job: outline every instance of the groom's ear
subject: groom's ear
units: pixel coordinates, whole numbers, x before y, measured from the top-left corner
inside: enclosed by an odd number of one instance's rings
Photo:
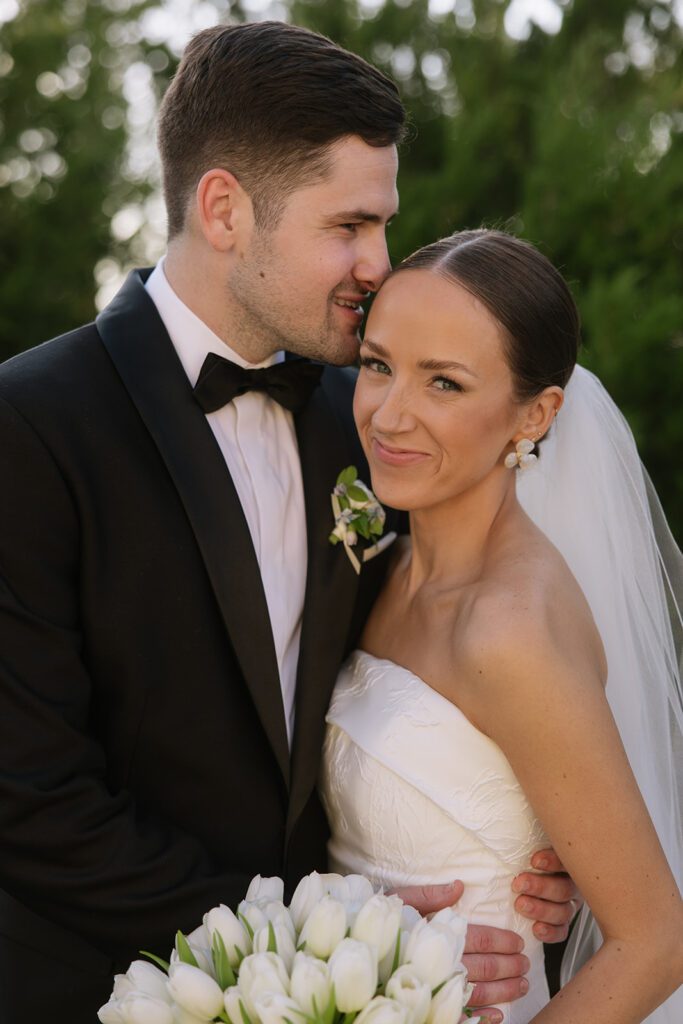
[[[213,168],[205,173],[199,181],[196,192],[196,209],[200,227],[205,239],[214,251],[225,253],[232,251],[240,252],[247,244],[251,236],[254,224],[253,207],[250,198],[233,174],[223,168]]]

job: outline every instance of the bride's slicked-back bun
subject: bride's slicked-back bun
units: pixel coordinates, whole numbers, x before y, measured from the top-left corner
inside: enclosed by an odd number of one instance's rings
[[[503,328],[506,357],[514,378],[517,398],[521,401],[529,400],[549,386],[566,386],[576,362],[580,340],[580,318],[571,293],[561,274],[545,256],[531,244],[498,229],[462,230],[420,249],[396,266],[393,275],[408,270],[430,270],[459,284],[482,302]]]

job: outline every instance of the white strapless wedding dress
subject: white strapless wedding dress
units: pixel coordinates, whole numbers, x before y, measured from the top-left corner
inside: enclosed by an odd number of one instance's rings
[[[492,740],[476,729],[459,709],[407,669],[357,650],[341,671],[327,717],[321,788],[331,828],[330,871],[365,874],[377,885],[387,887],[463,880],[466,889],[457,909],[472,922],[514,930],[522,936],[531,965],[527,996],[502,1006],[505,1024],[526,1024],[549,1000],[542,945],[532,934],[532,923],[514,912],[511,884],[514,875],[529,868],[531,854],[550,845],[502,751]]]

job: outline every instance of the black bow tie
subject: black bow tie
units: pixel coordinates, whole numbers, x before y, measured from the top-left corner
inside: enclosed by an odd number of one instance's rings
[[[295,413],[301,410],[318,384],[323,370],[323,365],[301,358],[288,359],[268,367],[253,369],[246,369],[214,353],[209,353],[202,366],[194,391],[195,397],[206,414],[221,408],[238,396],[252,390],[263,390],[285,408]]]

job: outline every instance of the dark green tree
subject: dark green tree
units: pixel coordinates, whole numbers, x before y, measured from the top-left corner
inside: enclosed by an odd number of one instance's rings
[[[683,537],[683,467],[676,454],[683,446],[683,134],[682,30],[666,0],[564,0],[562,29],[552,37],[533,25],[526,39],[512,40],[505,30],[506,0],[459,0],[449,15],[430,18],[428,0],[388,0],[373,13],[356,0],[289,0],[290,19],[323,32],[382,67],[398,81],[411,116],[412,136],[402,151],[400,178],[401,212],[389,235],[394,260],[451,230],[483,224],[505,226],[539,244],[570,280],[582,312],[585,344],[582,360],[600,375],[630,421],[677,535]],[[133,63],[149,64],[154,89],[160,94],[177,59],[166,46],[147,43],[137,27],[140,15],[152,1],[25,0],[18,16],[2,28],[0,51],[0,359],[93,316],[93,267],[106,255],[125,263],[140,259],[144,246],[140,232],[117,242],[109,230],[112,217],[120,208],[141,203],[154,185],[127,169],[123,73]],[[243,19],[242,8],[229,0],[214,0],[221,18]]]
[[[96,312],[94,268],[103,258],[112,257],[125,265],[145,247],[135,232],[121,241],[111,234],[111,220],[120,209],[138,207],[157,186],[146,171],[132,165],[127,151],[130,96],[126,94],[126,72],[136,68],[149,75],[153,92],[160,95],[178,58],[166,44],[146,39],[140,19],[158,4],[150,0],[21,0],[18,15],[0,27],[0,360],[92,318]],[[233,17],[242,17],[238,3],[215,4]]]

